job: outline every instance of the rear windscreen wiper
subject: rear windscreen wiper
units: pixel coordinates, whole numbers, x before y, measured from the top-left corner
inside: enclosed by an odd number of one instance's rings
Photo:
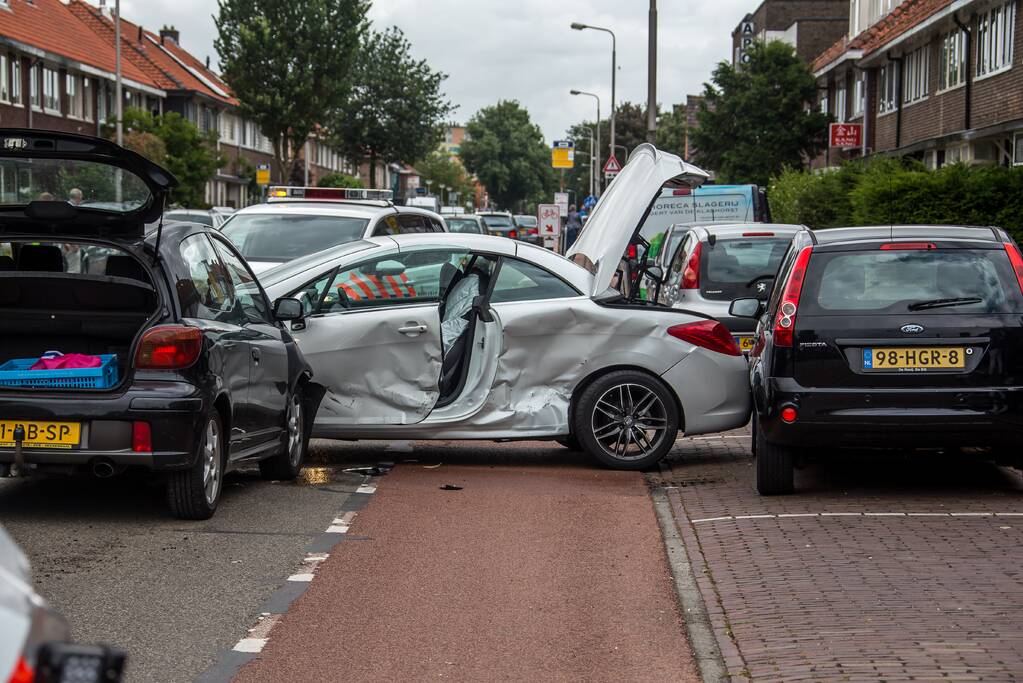
[[[916,302],[908,305],[908,310],[913,311],[928,309],[932,308],[947,307],[974,304],[983,302],[982,298],[972,297],[961,297],[957,298],[948,298],[928,300]]]

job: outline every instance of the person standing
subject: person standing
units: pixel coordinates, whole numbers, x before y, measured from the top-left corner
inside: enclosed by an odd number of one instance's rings
[[[574,204],[569,206],[565,232],[566,230],[565,248],[566,252],[570,248],[578,236],[578,234],[582,227],[582,223],[578,212]]]

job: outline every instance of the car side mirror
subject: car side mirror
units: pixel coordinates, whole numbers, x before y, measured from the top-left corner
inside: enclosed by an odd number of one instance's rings
[[[729,307],[729,316],[739,318],[756,318],[761,314],[762,302],[756,298],[740,298],[732,301]]]
[[[276,300],[273,306],[273,314],[275,319],[283,322],[299,320],[304,317],[304,311],[301,303],[298,299],[292,298],[284,297]]]
[[[652,278],[659,283],[664,281],[664,273],[663,269],[659,266],[652,265],[648,265],[646,269],[647,275]]]
[[[377,263],[374,269],[373,274],[380,276],[397,276],[402,275],[405,271],[405,265],[399,261],[393,260],[387,260]]]

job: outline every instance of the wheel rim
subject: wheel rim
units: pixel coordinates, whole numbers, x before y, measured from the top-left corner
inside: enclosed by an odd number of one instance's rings
[[[297,394],[293,396],[289,405],[287,421],[289,462],[293,467],[298,465],[300,461],[302,452],[303,428],[302,407],[300,398]]]
[[[612,387],[603,393],[596,403],[591,418],[592,434],[602,449],[609,455],[620,460],[631,461],[645,458],[661,447],[667,432],[667,415],[664,404],[655,392],[647,387],[637,384],[622,384]]]
[[[215,504],[219,494],[222,476],[219,427],[216,420],[212,419],[208,422],[203,452],[203,482],[206,501],[209,505]]]

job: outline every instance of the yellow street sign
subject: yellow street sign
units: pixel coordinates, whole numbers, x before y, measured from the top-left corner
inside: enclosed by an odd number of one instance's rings
[[[268,164],[258,164],[256,171],[256,183],[259,185],[270,185],[270,168]]]
[[[574,167],[574,141],[555,141],[552,147],[552,167],[556,169],[570,169]]]

